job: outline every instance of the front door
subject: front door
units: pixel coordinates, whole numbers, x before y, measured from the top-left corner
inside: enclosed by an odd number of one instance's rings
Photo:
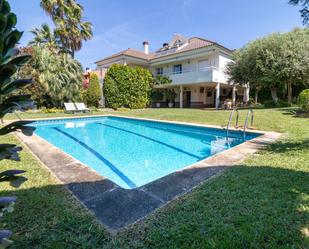
[[[191,107],[191,91],[184,91],[183,100],[183,106],[189,108],[187,107]]]

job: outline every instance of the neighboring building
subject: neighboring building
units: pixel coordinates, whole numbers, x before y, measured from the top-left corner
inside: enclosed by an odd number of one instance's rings
[[[200,38],[195,37],[188,39],[179,35],[174,35],[173,39],[168,43],[164,43],[162,47],[153,53],[149,53],[149,43],[143,41],[144,51],[138,51],[130,48],[96,62],[97,68],[102,83],[106,70],[113,64],[121,64],[131,66],[139,66],[147,68],[152,72],[154,76],[160,75],[167,76],[172,80],[172,84],[158,86],[158,88],[171,88],[175,89],[177,96],[175,100],[176,106],[183,107],[214,107],[218,108],[226,99],[230,99],[234,102],[239,101],[248,102],[249,94],[249,87],[235,86],[228,85],[225,71],[227,63],[231,61],[232,50],[229,49],[215,42]]]

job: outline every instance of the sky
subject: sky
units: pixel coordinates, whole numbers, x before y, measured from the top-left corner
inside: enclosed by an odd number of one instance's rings
[[[143,50],[142,41],[148,40],[150,51],[154,51],[162,46],[163,42],[169,42],[175,33],[190,37],[199,37],[215,41],[231,49],[240,48],[250,41],[274,32],[286,32],[302,25],[299,8],[288,4],[288,0],[222,0],[218,1],[210,0],[155,0],[151,1],[137,0],[77,0],[85,9],[84,18],[93,24],[93,39],[84,43],[82,49],[76,53],[76,58],[86,67],[95,68],[94,62],[113,54],[129,48]],[[18,17],[17,29],[25,32],[21,40],[21,45],[26,45],[32,37],[30,30],[44,23],[53,25],[51,20],[40,7],[40,0],[9,0],[12,10]]]

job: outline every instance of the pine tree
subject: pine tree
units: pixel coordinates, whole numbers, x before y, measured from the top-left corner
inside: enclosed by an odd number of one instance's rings
[[[90,76],[89,87],[88,87],[86,95],[87,101],[86,101],[88,106],[91,106],[98,107],[100,99],[101,99],[101,92],[98,75],[94,73],[91,73]]]

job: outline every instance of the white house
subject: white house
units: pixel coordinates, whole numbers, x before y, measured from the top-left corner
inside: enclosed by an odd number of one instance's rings
[[[116,63],[131,66],[139,66],[147,68],[152,72],[154,76],[160,75],[167,76],[172,80],[172,84],[158,86],[158,88],[171,88],[175,90],[177,94],[175,101],[176,106],[181,107],[214,107],[218,108],[226,99],[231,99],[234,104],[237,101],[247,102],[249,97],[249,87],[245,87],[236,85],[232,86],[228,84],[225,71],[227,63],[231,61],[232,50],[229,49],[215,42],[200,38],[194,37],[188,39],[179,35],[175,35],[169,43],[164,43],[162,47],[153,53],[149,53],[149,44],[147,41],[143,42],[144,51],[135,50],[130,48],[96,62],[97,68],[102,82],[103,82],[105,73],[109,66]],[[162,99],[162,104],[166,103]]]

